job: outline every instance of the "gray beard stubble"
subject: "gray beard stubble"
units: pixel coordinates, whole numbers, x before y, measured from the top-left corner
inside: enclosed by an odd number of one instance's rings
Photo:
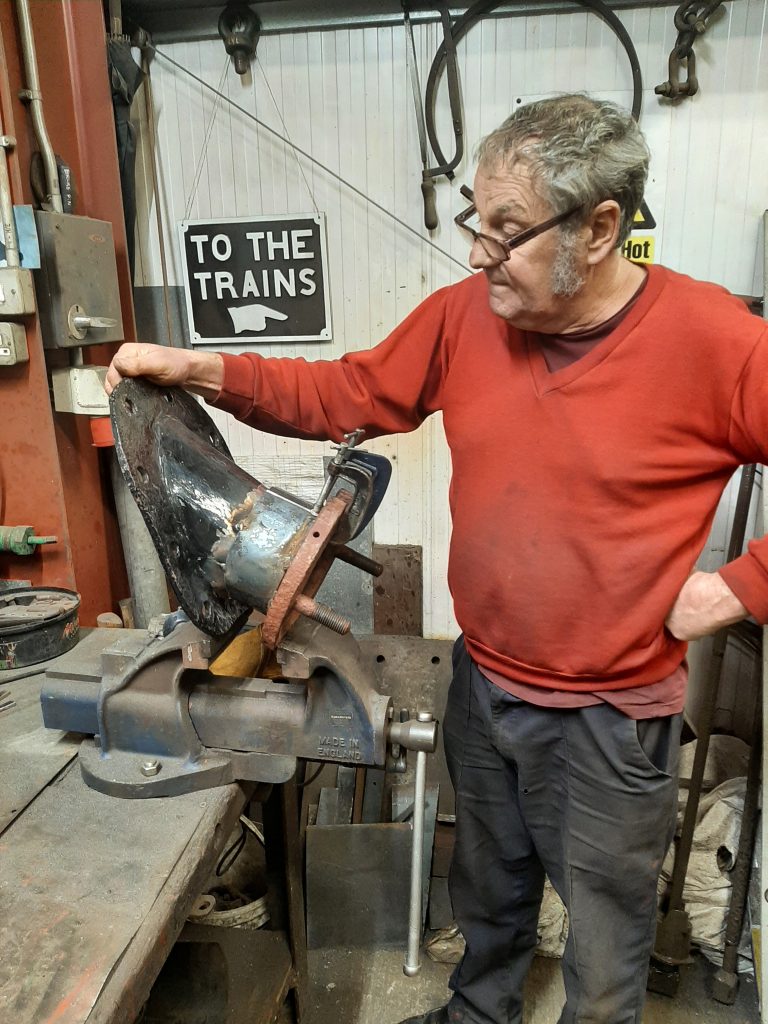
[[[577,233],[565,231],[561,233],[561,243],[558,249],[551,271],[551,286],[552,292],[556,297],[571,298],[578,292],[584,283],[584,279],[577,270],[576,263],[576,250],[579,239]]]

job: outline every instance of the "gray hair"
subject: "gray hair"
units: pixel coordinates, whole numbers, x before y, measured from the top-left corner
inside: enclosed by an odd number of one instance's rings
[[[615,200],[620,207],[621,217],[618,246],[622,245],[630,233],[634,217],[642,201],[650,155],[644,136],[631,115],[612,102],[592,98],[584,94],[568,94],[529,103],[520,107],[497,129],[480,142],[476,155],[480,166],[511,168],[517,161],[525,165],[556,213],[582,204],[584,218],[599,203],[609,199]],[[573,222],[566,222],[565,230]]]

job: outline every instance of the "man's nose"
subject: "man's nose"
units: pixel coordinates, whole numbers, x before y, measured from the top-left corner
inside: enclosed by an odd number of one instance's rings
[[[469,261],[470,267],[475,270],[485,269],[489,269],[499,264],[501,261],[489,255],[479,239],[475,239],[470,250]]]

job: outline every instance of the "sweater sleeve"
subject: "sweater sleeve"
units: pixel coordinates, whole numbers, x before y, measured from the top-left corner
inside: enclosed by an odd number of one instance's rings
[[[266,358],[253,353],[241,355],[224,354],[224,383],[218,395],[209,403],[253,427],[276,434],[307,439],[340,440],[345,433],[362,426],[369,437],[414,430],[429,414],[441,408],[443,382],[447,371],[447,348],[444,329],[447,289],[439,290],[418,306],[386,339],[371,350],[348,353],[339,359],[308,362],[303,358]]]
[[[730,441],[743,463],[768,464],[768,330],[763,330],[741,375],[732,403]],[[720,569],[719,573],[736,596],[760,624],[768,623],[768,536],[749,541],[746,553]]]

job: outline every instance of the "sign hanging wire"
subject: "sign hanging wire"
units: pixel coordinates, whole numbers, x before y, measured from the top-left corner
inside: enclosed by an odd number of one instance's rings
[[[192,187],[185,206],[184,221],[189,219],[193,202],[197,194],[203,166],[207,159],[208,147],[221,98],[226,98],[222,92],[230,62],[229,56],[227,55],[219,82],[218,89],[214,90],[216,97],[206,130],[205,137],[198,162]]]
[[[264,122],[216,88],[149,42],[146,47],[166,61],[221,98],[246,117],[274,136],[358,196],[394,221],[405,230],[458,266],[465,272],[469,270],[467,266],[431,240],[425,237],[417,230],[327,166]]]
[[[314,194],[307,179],[302,162],[299,158],[297,150],[292,141],[280,109],[277,103],[261,63],[257,55],[256,61],[267,89],[270,95],[278,117],[282,125],[285,139],[293,151],[301,175],[303,179],[310,197],[315,213],[319,213],[319,211]]]

